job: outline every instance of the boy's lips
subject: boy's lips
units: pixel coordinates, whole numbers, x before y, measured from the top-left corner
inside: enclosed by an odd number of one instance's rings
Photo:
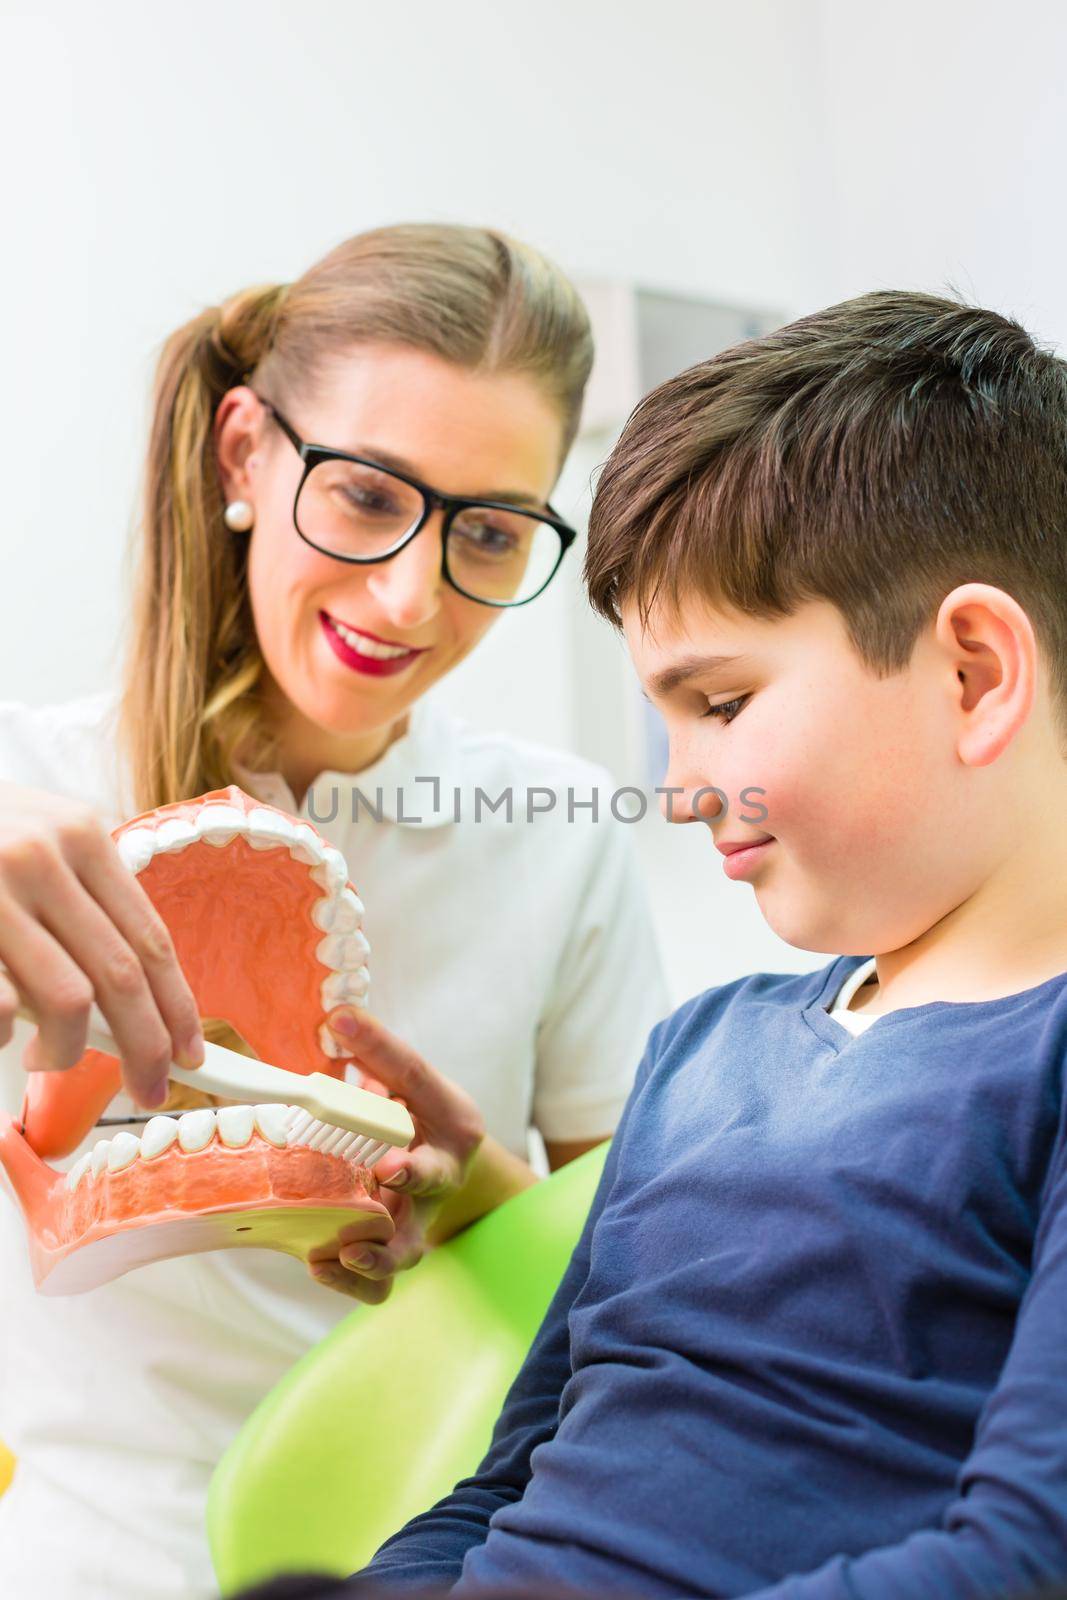
[[[716,848],[725,856],[724,867],[725,875],[732,880],[743,878],[750,869],[754,867],[765,858],[767,847],[774,842],[773,836],[767,836],[763,839],[730,841],[716,840]]]

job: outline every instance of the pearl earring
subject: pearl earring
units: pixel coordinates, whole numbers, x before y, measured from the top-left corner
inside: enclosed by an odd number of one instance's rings
[[[254,524],[254,508],[250,503],[244,500],[237,500],[227,504],[224,511],[224,521],[230,530],[236,532],[249,532]]]

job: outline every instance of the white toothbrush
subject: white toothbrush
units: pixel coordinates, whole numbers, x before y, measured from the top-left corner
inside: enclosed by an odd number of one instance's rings
[[[340,1156],[362,1166],[371,1167],[391,1148],[407,1149],[416,1134],[410,1114],[402,1104],[317,1071],[308,1075],[293,1073],[205,1040],[205,1060],[199,1068],[185,1069],[173,1063],[168,1071],[171,1081],[234,1101],[251,1104],[263,1102],[279,1103],[289,1107],[289,1142]],[[120,1052],[103,1014],[93,1005],[86,1046],[119,1058]],[[38,1020],[29,1007],[20,1006],[15,1015],[36,1026]]]

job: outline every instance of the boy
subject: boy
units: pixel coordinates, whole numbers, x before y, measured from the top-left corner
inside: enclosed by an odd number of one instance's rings
[[[797,947],[841,954],[809,976],[759,974],[706,992],[654,1029],[581,1243],[509,1398],[480,1472],[383,1546],[367,1574],[379,1583],[467,1592],[505,1585],[640,1595],[759,1595],[760,1600],[868,1600],[1006,1595],[1067,1575],[1067,838],[1067,369],[1005,317],[926,295],[882,292],[844,303],[719,356],[662,385],[637,407],[600,477],[585,568],[593,605],[622,626],[646,691],[668,722],[674,818],[698,811],[730,877],[751,883],[768,924]]]

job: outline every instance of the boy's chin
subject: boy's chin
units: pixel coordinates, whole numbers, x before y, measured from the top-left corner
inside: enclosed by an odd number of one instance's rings
[[[758,889],[755,895],[762,915],[770,930],[785,943],[800,950],[836,955],[849,954],[869,954],[867,948],[856,945],[854,928],[848,928],[838,914],[834,915],[832,908],[822,908],[792,904],[784,897],[770,892],[761,895]]]

